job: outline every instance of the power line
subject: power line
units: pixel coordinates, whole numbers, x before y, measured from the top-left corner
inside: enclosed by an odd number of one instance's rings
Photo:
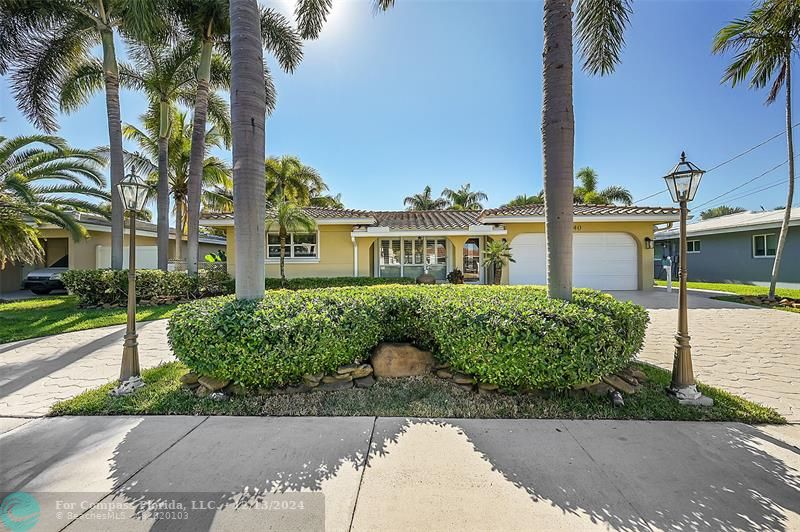
[[[770,173],[780,168],[788,163],[788,160],[785,161],[750,179],[707,201],[699,205],[694,206],[693,209],[698,209],[723,197],[755,181],[764,177]],[[732,201],[736,198],[732,198],[727,201]],[[800,153],[794,158],[800,157]]]
[[[785,135],[785,130],[763,141],[714,166],[705,172],[707,174],[740,158],[776,139]],[[659,191],[634,201],[634,204],[639,203],[643,201],[667,192],[666,188]],[[800,124],[799,121],[792,126],[792,130]]]

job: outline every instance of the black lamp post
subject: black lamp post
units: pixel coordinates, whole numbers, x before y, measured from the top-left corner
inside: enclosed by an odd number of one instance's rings
[[[129,214],[129,225],[130,229],[129,246],[127,325],[124,341],[123,353],[120,376],[120,381],[125,382],[132,378],[140,375],[136,326],[135,250],[136,214],[143,210],[151,187],[135,174],[129,174],[118,185],[118,192],[122,199],[124,208]]]
[[[682,404],[710,406],[714,401],[697,391],[693,373],[690,340],[688,332],[687,271],[687,249],[686,226],[688,211],[687,203],[693,200],[702,177],[705,172],[687,160],[684,152],[682,152],[680,161],[664,178],[673,201],[680,204],[679,285],[679,316],[671,385],[668,392]]]

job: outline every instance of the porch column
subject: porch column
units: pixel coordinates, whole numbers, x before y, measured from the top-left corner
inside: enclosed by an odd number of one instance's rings
[[[236,245],[235,247],[235,228],[232,226],[226,228],[226,267],[227,273],[235,278]]]
[[[370,246],[375,243],[377,239],[374,237],[356,237],[355,239],[357,247],[358,264],[357,265],[358,277],[372,277],[373,273],[370,266],[372,255],[371,256]]]

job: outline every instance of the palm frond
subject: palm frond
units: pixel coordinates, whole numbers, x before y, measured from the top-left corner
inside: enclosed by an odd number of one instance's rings
[[[624,34],[632,11],[629,0],[579,0],[577,4],[576,23],[576,31],[578,47],[584,62],[583,69],[593,75],[605,75],[612,72],[620,60],[620,54],[625,42]]]
[[[317,39],[329,14],[332,7],[332,0],[297,0],[295,10],[295,16],[300,35],[304,39]]]
[[[302,60],[303,55],[301,35],[297,33],[288,20],[282,15],[271,9],[263,9],[261,15],[261,26],[262,38],[265,48],[273,54],[283,69],[287,72],[293,72]],[[298,13],[302,9],[308,11],[304,6],[310,4],[327,3],[331,0],[300,0],[297,5]]]

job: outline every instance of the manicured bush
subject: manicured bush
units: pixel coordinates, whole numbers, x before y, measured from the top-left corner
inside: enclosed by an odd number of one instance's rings
[[[262,301],[240,301],[230,297],[212,298],[180,306],[169,321],[169,340],[176,356],[198,374],[232,380],[247,387],[269,387],[298,383],[305,373],[333,372],[338,366],[368,359],[371,350],[382,341],[409,341],[433,351],[438,361],[449,363],[453,369],[476,376],[480,381],[508,388],[525,387],[563,389],[607,375],[628,366],[642,345],[648,316],[643,308],[595,291],[577,290],[572,303],[549,299],[542,289],[527,287],[446,285],[434,286],[394,286],[268,292]]]
[[[265,278],[265,288],[269,290],[285,288],[291,290],[312,289],[338,287],[372,286],[378,285],[397,284],[414,284],[416,280],[407,278],[387,278],[365,277],[311,277],[307,278],[295,278],[287,279],[286,284],[283,285],[280,278]]]
[[[190,276],[185,272],[165,272],[161,270],[142,269],[136,271],[136,283],[137,299],[144,302],[166,300],[185,300],[230,293],[233,287],[233,281],[227,273],[221,270],[213,269],[201,271],[197,277]],[[80,307],[103,305],[122,306],[127,304],[128,270],[107,270],[67,270],[60,278],[69,292],[78,296]]]

